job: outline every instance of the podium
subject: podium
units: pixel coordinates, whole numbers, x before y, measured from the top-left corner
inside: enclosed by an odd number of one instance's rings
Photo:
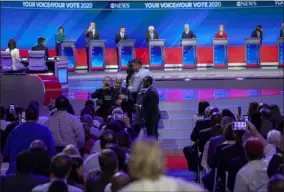
[[[197,43],[197,39],[193,38],[195,39],[182,39],[181,43],[182,49],[183,69],[184,68],[196,68],[197,60],[197,46],[196,48]]]
[[[124,40],[120,40],[117,46],[118,48],[118,57],[119,69],[126,69],[129,61],[134,59],[135,57],[135,41],[137,40],[131,39],[126,39]]]
[[[277,42],[278,44],[278,49],[279,57],[278,59],[279,63],[279,67],[284,67],[284,38],[282,37],[283,38],[278,38]]]
[[[246,66],[249,67],[259,67],[260,65],[260,38],[246,38],[245,41],[246,59]]]
[[[165,40],[163,39],[150,39],[149,42],[149,51],[150,61],[150,65],[149,67],[153,69],[157,69],[164,68],[164,44]]]
[[[57,61],[55,61],[55,70],[54,74],[58,79],[63,89],[66,88],[68,88],[68,71],[69,67],[68,65],[70,61],[68,61],[68,57],[63,56],[59,56],[61,57],[58,57]]]
[[[75,70],[77,65],[76,60],[76,53],[75,42],[77,41],[73,40],[65,40],[61,42],[60,46],[61,56],[65,56],[68,60],[68,69],[69,71],[73,71]]]
[[[228,66],[228,39],[218,38],[219,39],[215,38],[213,40],[213,55],[214,61],[213,61],[215,69],[216,68],[227,68]]]
[[[88,69],[89,73],[91,71],[98,70],[102,70],[105,68],[104,59],[105,41],[106,40],[92,40],[87,44],[88,52],[88,56],[87,60],[88,64]]]

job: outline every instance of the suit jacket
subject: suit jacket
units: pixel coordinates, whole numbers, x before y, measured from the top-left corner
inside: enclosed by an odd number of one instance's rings
[[[101,174],[103,175],[96,176],[87,180],[86,186],[86,190],[84,191],[89,192],[104,192],[105,186],[106,188],[107,184],[109,184],[111,179],[113,175],[114,174]]]
[[[218,174],[222,181],[224,182],[225,178],[225,171],[229,171],[231,161],[235,158],[239,157],[240,158],[246,158],[245,155],[245,151],[243,147],[241,142],[236,142],[235,144],[227,146],[228,147],[223,148],[220,155],[220,159],[218,167]]]
[[[280,36],[278,36],[283,38],[284,36],[284,28],[281,28],[280,32]]]
[[[38,185],[39,185],[50,182],[49,181],[49,179],[43,176],[30,174],[16,173],[18,174],[13,174],[5,176],[1,176],[1,192],[9,192],[16,191],[27,192],[31,192],[34,187]]]
[[[182,39],[189,39],[196,38],[196,37],[193,31],[189,30],[188,34],[185,33],[185,30],[182,34]]]
[[[205,119],[201,119],[197,120],[194,128],[191,134],[191,140],[195,142],[199,139],[199,132],[204,129],[212,127],[211,126],[211,119],[207,118],[203,118]]]
[[[148,41],[152,38],[151,37],[149,30],[146,34],[146,40],[147,44],[150,42]],[[153,38],[154,39],[159,39],[159,35],[158,32],[154,31]]]
[[[121,39],[122,41],[122,38],[119,32],[115,37],[115,43],[118,44]],[[125,33],[123,39],[123,40],[128,39],[128,37]]]
[[[207,164],[212,168],[214,164],[214,156],[217,146],[223,143],[225,140],[223,135],[219,135],[219,136],[214,137],[210,139],[210,142],[208,150],[207,160]]]
[[[212,128],[206,128],[208,129],[204,129],[200,131],[198,141],[199,139],[199,144],[198,144],[200,152],[203,152],[205,144],[210,140],[212,133]]]
[[[254,30],[251,35],[252,38],[260,38],[260,44],[262,44],[263,37],[263,33],[264,32],[260,31],[260,37],[258,37],[257,32],[257,30]]]
[[[142,108],[144,116],[145,121],[148,122],[154,122],[158,121],[160,117],[159,104],[159,96],[156,88],[152,86],[150,86],[143,97],[142,104]]]
[[[84,34],[86,37],[86,47],[90,41],[93,40],[100,40],[100,33],[96,30],[95,29],[95,34],[93,34],[93,32],[86,30],[84,33]]]
[[[49,56],[48,49],[46,46],[42,45],[37,45],[33,47],[32,46],[32,51],[45,51],[45,55],[46,59],[47,60]]]

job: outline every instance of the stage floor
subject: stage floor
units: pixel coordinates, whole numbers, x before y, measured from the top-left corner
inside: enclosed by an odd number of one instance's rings
[[[189,69],[185,69],[181,70],[170,71],[160,70],[151,70],[156,80],[182,80],[186,79],[190,80],[199,79],[226,79],[247,78],[251,79],[266,78],[272,78],[274,79],[283,78],[283,69],[209,69],[205,70]],[[78,70],[74,72],[69,72],[68,76],[69,80],[102,80],[104,76],[111,76],[122,75],[122,77],[126,77],[126,71],[115,72],[97,71],[92,72],[88,72],[85,70]]]

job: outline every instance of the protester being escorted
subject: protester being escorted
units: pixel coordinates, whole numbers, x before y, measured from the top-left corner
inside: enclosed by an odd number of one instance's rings
[[[49,128],[53,136],[55,142],[56,150],[57,152],[61,152],[66,145],[72,144],[76,146],[79,150],[82,146],[83,147],[85,139],[84,130],[79,118],[73,115],[68,113],[67,110],[69,106],[69,100],[64,96],[59,96],[55,101],[55,107],[57,110],[49,119],[46,123],[46,124]]]
[[[39,185],[34,188],[33,188],[32,192],[46,192],[50,189],[49,188],[53,181],[57,179],[62,180],[66,183],[71,171],[72,167],[72,159],[67,155],[63,153],[56,154],[53,158],[51,162],[52,180],[51,182],[45,184]],[[75,187],[68,184],[67,186],[68,188],[68,192],[82,192],[84,191],[80,189]]]
[[[32,152],[28,151],[23,151],[18,154],[16,160],[16,173],[3,176],[0,177],[0,186],[1,192],[18,192],[16,191],[25,192],[31,192],[31,191],[35,186],[49,182],[49,178],[39,175],[37,175],[33,174],[33,170],[35,167],[35,158]]]
[[[15,161],[16,155],[20,152],[29,149],[30,145],[33,141],[38,139],[42,140],[45,144],[46,145],[49,156],[51,157],[56,154],[55,147],[53,137],[49,129],[49,128],[44,125],[37,123],[37,121],[39,114],[38,108],[34,106],[29,106],[25,111],[25,116],[26,122],[20,124],[16,127],[13,130],[9,135],[7,139],[7,141],[3,151],[3,157],[8,158],[9,158],[10,162],[11,162]]]
[[[115,106],[117,100],[119,95],[119,93],[112,85],[112,78],[108,76],[105,76],[103,82],[103,87],[97,90],[91,94],[91,98],[94,99],[98,99],[97,102],[98,103],[100,107],[99,108],[96,112],[96,116],[97,115],[101,117],[105,120],[111,114],[113,106]]]
[[[263,137],[257,130],[253,124],[248,121],[247,122],[248,129],[251,133],[255,137],[250,139],[246,142],[244,146],[247,158],[249,162],[245,166],[241,168],[237,174],[235,184],[234,191],[250,192],[251,191],[266,191],[269,180],[267,173],[267,169],[269,162],[274,154],[276,153],[275,147],[267,142]]]

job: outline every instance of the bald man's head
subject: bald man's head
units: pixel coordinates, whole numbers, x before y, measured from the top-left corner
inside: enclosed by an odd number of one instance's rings
[[[129,184],[130,183],[130,179],[128,175],[122,172],[119,172],[117,173],[112,177],[111,182],[111,190],[112,192],[116,192],[123,188],[125,186]]]

